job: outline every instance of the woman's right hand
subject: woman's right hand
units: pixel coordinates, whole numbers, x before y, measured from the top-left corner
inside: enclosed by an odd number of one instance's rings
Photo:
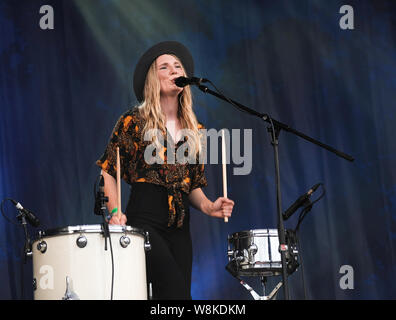
[[[125,214],[121,213],[120,219],[117,214],[114,214],[110,220],[109,219],[109,224],[114,225],[126,225],[127,219]]]

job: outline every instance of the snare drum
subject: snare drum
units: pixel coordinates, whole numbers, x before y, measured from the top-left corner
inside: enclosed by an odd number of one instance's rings
[[[106,300],[111,298],[112,274],[112,263],[109,239],[107,237],[107,250],[105,250],[105,240],[102,225],[81,225],[50,230],[40,233],[39,237],[33,244],[34,300],[71,299]],[[145,249],[149,249],[148,235],[141,230],[129,226],[109,225],[110,236],[112,244],[114,268],[113,299],[132,300],[147,300]]]
[[[228,237],[228,253],[229,261],[235,265],[236,273],[241,276],[274,276],[282,274],[282,266],[281,255],[279,251],[278,229],[257,229],[245,231],[235,233]],[[296,253],[297,253],[295,244],[290,242],[290,237],[288,237],[288,231],[286,231],[286,238],[289,248],[288,270],[289,273],[294,272],[298,265]]]

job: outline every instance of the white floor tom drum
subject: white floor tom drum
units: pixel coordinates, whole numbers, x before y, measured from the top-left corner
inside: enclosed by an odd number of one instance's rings
[[[145,251],[149,249],[148,234],[141,230],[130,226],[109,225],[113,254],[114,270],[112,267],[111,253],[109,239],[107,239],[107,250],[105,250],[105,239],[102,225],[83,225],[54,229],[42,232],[39,237],[33,244],[34,300],[51,300],[70,299],[93,300],[109,300],[111,296],[111,291],[113,287],[113,299],[126,300],[147,300],[146,266]],[[112,270],[114,271],[114,280],[112,288]]]

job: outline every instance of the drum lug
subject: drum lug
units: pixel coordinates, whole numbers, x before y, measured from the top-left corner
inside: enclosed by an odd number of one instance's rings
[[[151,245],[149,239],[149,234],[146,230],[145,235],[145,240],[144,247],[145,251],[150,251],[151,249]]]
[[[124,235],[124,237],[123,235],[120,239],[120,244],[122,248],[124,248],[128,247],[131,242],[130,238],[129,237]]]
[[[251,263],[250,260],[250,254],[248,250],[247,249],[243,249],[243,262],[246,262]]]
[[[253,243],[249,246],[248,250],[250,258],[251,257],[255,255],[257,253],[258,249],[257,245],[254,243]]]
[[[77,238],[76,243],[79,248],[85,248],[87,244],[87,238],[83,235],[81,235]]]
[[[242,255],[241,255],[239,250],[237,250],[233,252],[233,260],[239,264],[240,263],[244,262],[246,260],[245,257],[245,252],[243,252],[247,250],[243,250]]]
[[[47,249],[47,243],[43,240],[44,241],[40,241],[37,245],[37,250],[41,252],[41,253],[45,253]]]

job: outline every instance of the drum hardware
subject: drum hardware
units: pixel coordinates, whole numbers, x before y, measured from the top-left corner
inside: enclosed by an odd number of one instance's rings
[[[252,258],[257,252],[258,248],[256,244],[254,243],[253,243],[249,246],[248,250],[249,258],[252,259]]]
[[[47,243],[44,240],[40,241],[37,245],[37,250],[44,254],[47,250]]]
[[[149,288],[148,293],[148,300],[153,300],[153,295],[152,284],[150,281],[148,288]]]
[[[225,269],[232,274],[231,275],[237,279],[244,288],[248,290],[255,300],[270,300],[275,298],[277,293],[283,284],[283,281],[279,282],[268,296],[266,294],[266,288],[267,278],[273,276],[277,276],[282,274],[281,249],[283,250],[286,258],[287,271],[288,276],[298,269],[299,263],[297,258],[298,254],[296,236],[293,230],[286,230],[286,245],[279,245],[278,229],[258,229],[238,232],[228,236],[228,247],[227,254],[229,261]],[[254,289],[241,279],[242,276],[255,277],[259,277],[263,288],[264,295],[261,296],[253,290]]]
[[[302,277],[305,300],[307,296],[305,286],[304,274],[300,246],[298,236],[298,231],[301,224],[306,215],[312,208],[312,206],[324,196],[325,192],[323,186],[323,193],[313,202],[308,201],[304,204],[295,229],[285,229],[285,244],[279,244],[278,234],[276,229],[270,229],[254,230],[239,232],[228,236],[228,248],[227,255],[230,263],[225,267],[251,294],[255,300],[266,300],[273,299],[284,282],[279,282],[270,295],[266,296],[265,291],[266,279],[270,276],[276,276],[280,274],[281,262],[280,252],[284,254],[286,261],[286,271],[288,276],[295,272],[301,266]],[[260,277],[264,292],[264,296],[259,296],[245,281],[241,280],[240,276],[253,276]],[[315,190],[320,184],[313,186]]]
[[[250,293],[254,299],[255,300],[276,300],[276,297],[277,293],[281,287],[282,286],[282,282],[279,282],[268,296],[265,295],[265,284],[267,280],[265,277],[262,277],[261,282],[262,282],[264,295],[262,296],[261,296],[253,290],[253,288],[248,285],[245,281],[241,280],[240,281],[241,285],[245,287]]]
[[[149,293],[146,279],[145,251],[151,247],[148,237],[148,232],[129,226],[109,225],[109,229],[112,240],[120,241],[124,237],[125,242],[131,242],[124,249],[121,244],[113,247],[114,259],[120,262],[112,266],[108,261],[111,252],[103,250],[103,224],[92,225],[70,226],[62,228],[52,229],[39,232],[38,237],[33,243],[33,257],[34,299],[38,300],[67,299],[65,300],[84,299],[110,299],[110,291],[114,282],[114,299],[132,300],[136,299],[141,300],[147,299]],[[43,255],[39,249],[45,246],[39,244],[45,242],[48,250]],[[82,250],[77,244],[85,242],[91,244]],[[75,241],[79,238],[85,241]],[[47,286],[38,285],[43,283]],[[65,291],[65,280],[67,278]]]
[[[269,295],[266,296],[266,287],[267,277],[263,276],[260,276],[261,283],[263,288],[263,296],[260,296],[246,281],[242,280],[240,275],[238,274],[238,270],[237,263],[235,260],[231,260],[226,266],[226,270],[230,272],[233,277],[235,277],[244,288],[249,291],[249,292],[255,300],[275,300],[277,292],[278,292],[282,285],[282,281],[277,284]]]
[[[131,241],[129,237],[124,235],[125,236],[121,236],[120,239],[120,243],[121,247],[125,248],[129,246],[128,245],[132,242]]]
[[[151,244],[149,240],[149,234],[146,230],[145,235],[145,240],[144,247],[145,251],[150,251],[151,249]]]
[[[76,243],[79,248],[85,248],[88,242],[87,238],[83,235],[81,235],[76,239]]]
[[[77,294],[73,292],[70,288],[70,280],[69,276],[66,276],[66,291],[64,296],[63,296],[62,300],[80,300],[80,299]]]

